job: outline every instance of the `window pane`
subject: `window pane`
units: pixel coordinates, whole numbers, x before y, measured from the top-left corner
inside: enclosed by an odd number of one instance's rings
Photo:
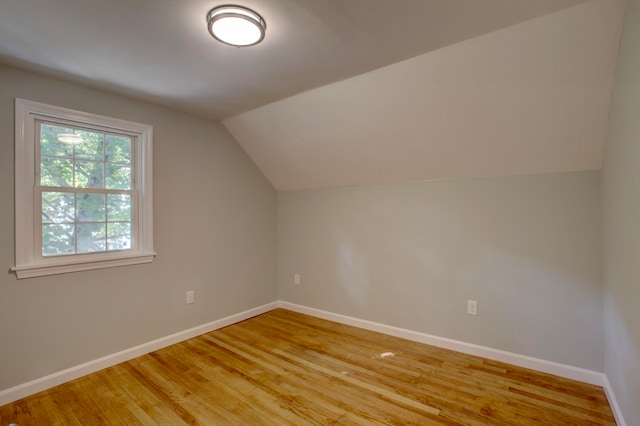
[[[40,147],[42,156],[63,157],[71,157],[73,154],[73,145],[71,144],[60,142],[56,136],[61,133],[66,134],[73,133],[73,129],[42,123],[40,127]]]
[[[77,158],[100,161],[104,161],[104,155],[103,144],[104,134],[86,131],[76,131],[76,134],[82,137],[82,141],[73,145],[75,149],[75,155]]]
[[[118,189],[127,190],[131,189],[131,171],[130,167],[126,166],[122,166],[113,164],[107,164],[106,167],[107,171],[106,182],[106,189]]]
[[[80,161],[75,162],[76,167],[75,184],[75,188],[104,188],[104,163],[100,162]]]
[[[73,254],[75,249],[74,244],[74,226],[69,224],[43,224],[42,229],[42,256],[69,254]]]
[[[127,194],[115,194],[107,196],[107,222],[124,221],[131,221],[131,210],[132,212],[131,196]]]
[[[42,223],[74,223],[75,218],[74,194],[70,193],[52,192],[42,192]]]
[[[131,160],[131,138],[123,136],[106,135],[106,162],[130,164]]]
[[[77,222],[105,222],[105,194],[87,194],[79,193],[77,196]]]
[[[71,160],[43,157],[41,160],[41,168],[40,172],[41,176],[40,183],[43,186],[70,187],[73,186],[73,163]]]
[[[105,224],[77,224],[77,253],[83,253],[105,251],[106,249],[106,230]]]
[[[108,250],[114,250],[131,249],[131,224],[127,222],[120,222],[116,223],[108,223]]]

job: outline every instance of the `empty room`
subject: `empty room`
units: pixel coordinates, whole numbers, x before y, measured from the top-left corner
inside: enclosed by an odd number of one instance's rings
[[[244,0],[240,1],[0,0],[0,261],[6,270],[0,277],[0,426],[118,424],[287,425],[326,424],[373,425],[640,425],[640,165],[640,0]]]

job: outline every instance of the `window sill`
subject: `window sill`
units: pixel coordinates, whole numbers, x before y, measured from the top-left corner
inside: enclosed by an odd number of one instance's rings
[[[139,264],[148,263],[152,263],[157,253],[153,252],[117,257],[112,257],[104,259],[80,260],[55,263],[37,264],[18,266],[12,267],[11,271],[16,273],[17,279],[29,278],[43,276],[90,270]]]

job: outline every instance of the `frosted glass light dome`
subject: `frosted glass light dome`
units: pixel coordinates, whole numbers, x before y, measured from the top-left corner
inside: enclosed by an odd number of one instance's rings
[[[259,43],[264,39],[266,28],[266,24],[263,18],[258,14],[250,9],[244,7],[232,5],[225,5],[214,8],[207,14],[208,27],[209,31],[214,38],[219,41],[226,44],[238,47],[242,47],[251,46]]]

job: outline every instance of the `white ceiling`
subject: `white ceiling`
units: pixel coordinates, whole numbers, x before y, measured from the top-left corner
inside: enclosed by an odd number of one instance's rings
[[[205,12],[227,1],[123,0],[0,0],[0,62],[47,73],[214,119],[227,119],[223,122],[278,190],[440,178],[574,170],[599,167],[606,130],[606,117],[614,73],[624,0],[248,0],[239,2],[260,12],[267,22],[267,36],[261,45],[239,49],[216,43],[206,31]]]

